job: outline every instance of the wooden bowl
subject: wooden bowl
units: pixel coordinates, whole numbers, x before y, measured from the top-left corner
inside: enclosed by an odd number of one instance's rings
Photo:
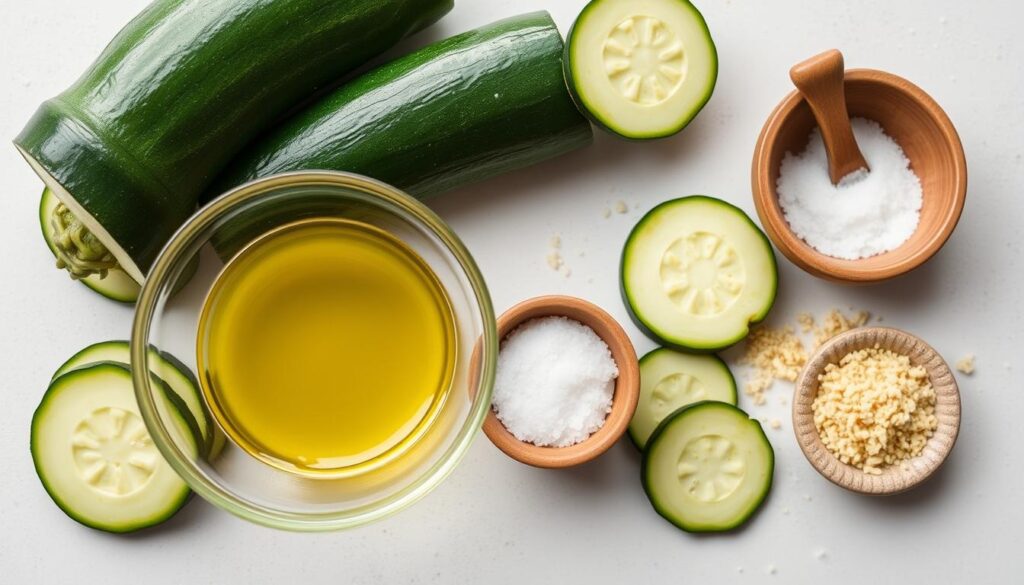
[[[506,311],[497,321],[498,336],[501,340],[521,324],[534,318],[552,316],[564,316],[588,326],[608,345],[619,372],[615,385],[612,407],[602,427],[584,441],[568,447],[543,447],[520,441],[505,428],[492,409],[486,417],[483,427],[485,433],[495,446],[513,459],[532,466],[544,468],[561,468],[573,466],[592,460],[607,451],[624,433],[636,409],[639,396],[639,369],[637,356],[628,335],[612,317],[598,306],[578,298],[566,296],[543,296],[527,300]]]
[[[850,116],[874,120],[902,147],[922,184],[923,202],[919,225],[910,239],[898,248],[877,256],[856,260],[837,259],[820,253],[792,232],[779,206],[776,188],[782,159],[787,152],[800,153],[806,148],[809,136],[816,123],[808,105],[796,90],[786,97],[769,117],[758,139],[752,166],[752,187],[757,212],[767,233],[779,250],[792,262],[811,274],[834,282],[864,284],[883,281],[913,270],[928,260],[944,245],[958,222],[965,202],[967,179],[966,161],[959,137],[949,118],[937,103],[919,87],[900,77],[877,70],[853,69],[845,73],[845,93]]]
[[[873,327],[852,330],[837,336],[818,349],[804,368],[797,381],[792,410],[793,426],[799,444],[809,462],[823,476],[840,487],[859,493],[870,495],[890,495],[906,491],[922,483],[938,470],[950,453],[957,439],[961,416],[961,402],[957,384],[948,365],[934,349],[919,338],[900,330],[889,328]],[[911,364],[925,367],[937,399],[935,411],[939,424],[921,454],[903,464],[885,467],[880,475],[872,475],[839,461],[823,444],[813,419],[812,403],[818,392],[819,384],[818,379],[827,364],[839,362],[846,354],[859,350],[876,346],[910,357]]]

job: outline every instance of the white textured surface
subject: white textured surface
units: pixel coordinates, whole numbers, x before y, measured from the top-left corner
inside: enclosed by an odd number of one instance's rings
[[[28,423],[49,376],[62,360],[90,342],[127,336],[131,310],[104,302],[53,269],[35,223],[40,183],[11,147],[0,148],[0,230],[6,263],[0,286],[0,354],[4,371],[0,421],[0,583],[432,583],[436,582],[625,583],[865,583],[1006,583],[1016,581],[1024,567],[1020,549],[1024,514],[1019,419],[1024,409],[1020,357],[1024,271],[1020,234],[1023,215],[1024,42],[1018,34],[1024,9],[1018,1],[881,0],[809,2],[796,0],[701,0],[722,59],[718,87],[706,110],[682,135],[664,142],[637,145],[600,136],[592,149],[448,196],[433,205],[460,233],[483,267],[499,311],[527,297],[545,293],[570,293],[595,301],[625,323],[641,353],[654,346],[628,324],[618,295],[616,268],[620,244],[642,211],[671,196],[714,193],[753,213],[749,181],[751,152],[764,119],[791,86],[786,72],[792,64],[830,47],[842,48],[849,66],[887,69],[922,86],[944,106],[963,138],[970,170],[969,194],[962,222],[946,248],[919,272],[886,285],[844,289],[809,277],[784,261],[775,320],[791,322],[798,311],[854,306],[885,316],[884,323],[917,333],[952,361],[971,351],[978,355],[976,375],[960,378],[964,412],[960,440],[947,465],[930,483],[893,499],[871,499],[841,491],[816,474],[799,452],[777,387],[759,414],[784,421],[783,430],[767,430],[777,452],[776,489],[748,528],[729,536],[695,537],[679,532],[652,512],[639,486],[639,457],[625,439],[598,461],[567,471],[535,470],[507,459],[481,435],[461,467],[434,494],[396,517],[356,531],[325,535],[288,534],[255,527],[196,501],[162,530],[131,538],[107,536],[77,526],[52,505],[35,478],[28,450]],[[12,139],[39,103],[71,83],[121,25],[145,4],[142,0],[0,0],[0,138]],[[548,8],[565,32],[584,0],[457,0],[456,11],[412,45],[522,11]],[[549,237],[558,232],[573,275],[567,279],[546,266]],[[629,203],[629,213],[603,218],[603,210],[621,199]]]

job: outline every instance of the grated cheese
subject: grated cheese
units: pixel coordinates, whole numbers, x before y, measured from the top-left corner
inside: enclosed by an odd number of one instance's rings
[[[819,391],[812,405],[814,420],[823,444],[841,461],[871,474],[880,474],[884,467],[901,463],[919,455],[937,427],[935,412],[936,395],[923,367],[912,365],[908,357],[876,347],[853,352],[843,357],[838,364],[829,364],[819,378]]]

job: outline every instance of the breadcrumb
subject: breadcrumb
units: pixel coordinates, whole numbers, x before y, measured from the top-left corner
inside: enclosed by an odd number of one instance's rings
[[[615,211],[620,214],[624,214],[628,212],[628,207],[626,203],[621,200],[615,201],[614,207]]]
[[[866,311],[857,311],[852,317],[848,317],[837,309],[834,309],[825,316],[821,326],[815,327],[812,320],[812,326],[814,333],[814,347],[819,347],[830,339],[849,330],[863,326],[870,320],[870,313]]]
[[[770,427],[775,430],[777,430],[781,429],[782,425],[781,421],[778,419],[772,419],[769,423]]]
[[[802,343],[790,326],[780,330],[763,327],[759,327],[752,332],[747,341],[746,351],[740,359],[740,363],[748,365],[754,369],[752,377],[748,379],[744,387],[744,393],[753,398],[755,405],[762,405],[766,402],[765,393],[776,379],[792,382],[796,380],[808,357]]]
[[[557,270],[561,269],[564,264],[563,260],[560,253],[556,250],[553,250],[548,253],[547,258],[547,262],[549,267],[553,270]]]
[[[972,375],[975,371],[975,354],[967,354],[956,362],[956,369],[966,375]]]
[[[877,346],[845,355],[838,364],[829,364],[819,378],[819,389],[812,406],[815,424],[824,445],[841,461],[871,474],[881,474],[882,468],[906,461],[920,454],[937,427],[935,412],[936,395],[924,368],[912,365],[908,357]]]

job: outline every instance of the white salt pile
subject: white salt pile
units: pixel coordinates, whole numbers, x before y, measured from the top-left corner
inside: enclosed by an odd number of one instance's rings
[[[498,418],[518,440],[542,446],[567,447],[583,441],[602,427],[611,407],[618,370],[607,344],[590,328],[576,321],[563,317],[543,317],[528,321],[510,333],[502,343],[499,354],[492,404]]]
[[[818,129],[812,132],[806,151],[799,155],[787,153],[783,160],[777,185],[780,206],[793,232],[821,253],[837,258],[850,260],[869,257],[895,249],[908,240],[917,228],[922,204],[922,187],[918,178],[909,167],[909,161],[900,146],[875,122],[861,118],[851,120],[857,142],[870,168],[870,173],[859,172],[846,177],[838,186],[831,184],[825,148]]]

